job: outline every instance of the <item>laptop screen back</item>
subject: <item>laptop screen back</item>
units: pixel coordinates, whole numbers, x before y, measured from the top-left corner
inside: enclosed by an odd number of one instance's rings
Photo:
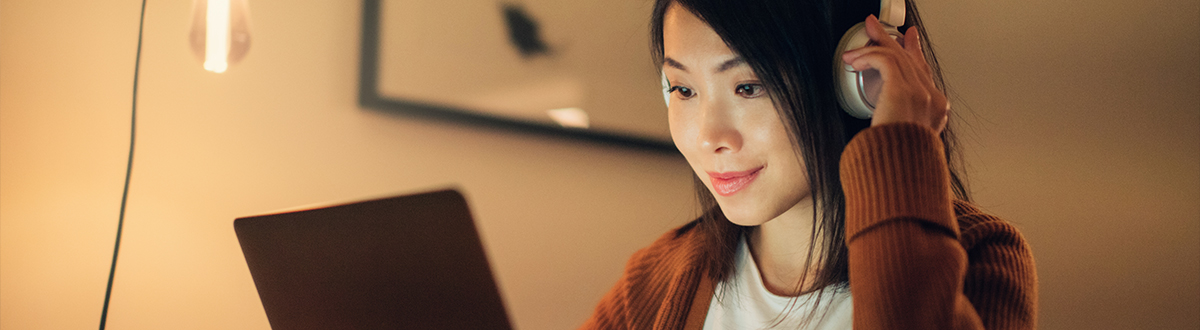
[[[510,324],[480,240],[464,198],[455,190],[436,192],[382,199],[302,211],[240,218],[235,220],[234,227],[271,326],[274,330],[289,329],[510,329]]]

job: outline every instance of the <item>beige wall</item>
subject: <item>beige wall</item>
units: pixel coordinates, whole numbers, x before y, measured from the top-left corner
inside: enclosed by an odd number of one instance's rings
[[[142,68],[137,155],[121,257],[109,321],[113,329],[264,329],[268,326],[230,225],[233,218],[291,206],[458,185],[472,203],[510,311],[520,329],[562,329],[578,325],[617,276],[627,255],[666,230],[687,220],[692,206],[688,168],[679,158],[594,144],[407,118],[357,108],[358,1],[252,2],[255,42],[246,60],[223,75],[205,73],[186,47],[190,1],[155,1],[148,6]],[[926,1],[924,10],[952,83],[963,100],[955,105],[972,127],[965,129],[973,186],[980,205],[1019,224],[1034,248],[1041,280],[1041,325],[1047,329],[1195,328],[1200,325],[1200,52],[1200,7],[1192,0],[1157,0],[1149,2],[1113,1],[1084,8],[1040,2],[982,4]],[[138,1],[9,1],[0,2],[0,329],[73,329],[94,327],[98,321],[116,224],[128,139],[128,120]]]
[[[924,1],[927,15],[953,86],[969,108],[963,116],[971,122],[965,136],[977,200],[982,206],[1018,224],[1033,247],[1040,279],[1042,328],[1050,329],[1195,329],[1200,327],[1200,2],[1190,0],[1104,1],[1008,1],[998,2]]]
[[[604,291],[615,282],[627,257],[636,249],[689,217],[692,203],[690,174],[682,158],[593,144],[405,118],[359,109],[356,104],[360,4],[355,1],[311,1],[300,7],[289,2],[253,1],[254,45],[245,62],[220,75],[203,71],[186,46],[190,1],[151,1],[147,10],[140,93],[137,152],[120,261],[109,315],[110,329],[266,329],[267,322],[232,229],[232,219],[292,206],[457,185],[472,203],[514,321],[523,329],[562,329],[581,323]],[[0,129],[3,135],[0,224],[0,329],[91,329],[98,323],[118,213],[128,140],[130,94],[139,1],[5,1],[0,9],[3,32]]]

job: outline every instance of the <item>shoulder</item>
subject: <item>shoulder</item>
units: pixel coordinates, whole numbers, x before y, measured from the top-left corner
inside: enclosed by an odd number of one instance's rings
[[[954,200],[953,207],[960,233],[960,241],[965,249],[969,252],[974,248],[984,247],[992,245],[1004,245],[1028,251],[1029,248],[1023,236],[1015,226],[1000,218],[980,210],[978,206],[962,200]]]
[[[995,216],[985,213],[971,203],[955,200],[954,208],[960,230],[960,242],[967,255],[968,267],[962,290],[977,310],[985,328],[1013,328],[1028,329],[1036,325],[1037,303],[1038,298],[1036,269],[1032,252],[1024,237],[1014,225]]]
[[[663,234],[648,246],[639,250],[631,256],[626,267],[626,276],[630,277],[647,273],[653,273],[664,274],[663,270],[676,270],[681,271],[685,268],[693,268],[698,266],[703,249],[705,247],[703,235],[697,227],[701,220],[697,219]]]
[[[583,329],[604,329],[625,328],[629,329],[658,328],[657,324],[681,324],[697,288],[704,273],[703,263],[701,258],[704,239],[697,227],[699,219],[664,234],[648,246],[639,250],[630,257],[623,275],[615,286],[601,301],[591,319],[584,325]]]

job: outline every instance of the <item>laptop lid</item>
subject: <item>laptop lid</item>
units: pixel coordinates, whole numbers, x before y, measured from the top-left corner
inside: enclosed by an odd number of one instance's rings
[[[235,230],[271,327],[276,330],[289,329],[512,329],[465,199],[455,190],[444,190],[347,204],[301,211],[239,218],[234,221]]]

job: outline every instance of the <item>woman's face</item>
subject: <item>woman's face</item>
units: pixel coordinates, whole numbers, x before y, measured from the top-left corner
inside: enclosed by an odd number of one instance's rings
[[[796,151],[770,97],[749,65],[728,47],[712,28],[689,11],[676,4],[667,9],[663,22],[664,58],[663,70],[671,86],[669,109],[669,124],[673,141],[731,221],[742,226],[760,225],[802,205],[802,201],[811,205],[809,186],[801,157]]]

